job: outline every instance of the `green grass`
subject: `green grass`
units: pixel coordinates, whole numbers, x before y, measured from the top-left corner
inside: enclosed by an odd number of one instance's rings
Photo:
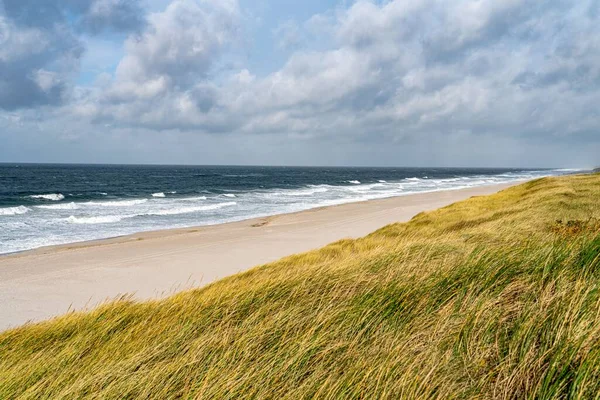
[[[116,302],[89,313],[71,314],[51,321],[0,333],[0,398],[210,398],[353,398],[524,399],[600,398],[600,174],[536,180],[488,197],[477,197],[433,212],[420,214],[408,223],[390,225],[360,240],[344,240],[305,254],[292,256],[205,287],[156,302]]]

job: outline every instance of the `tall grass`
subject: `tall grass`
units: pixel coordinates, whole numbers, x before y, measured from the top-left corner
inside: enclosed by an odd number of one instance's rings
[[[72,314],[44,323],[27,326],[0,334],[0,398],[276,398],[355,398],[518,399],[599,398],[600,388],[600,215],[600,174],[536,180],[489,197],[477,197],[433,212],[421,214],[408,223],[388,226],[360,240],[343,240],[316,251],[289,257],[216,283],[202,289],[185,292],[163,301],[138,303],[122,300],[88,313]]]

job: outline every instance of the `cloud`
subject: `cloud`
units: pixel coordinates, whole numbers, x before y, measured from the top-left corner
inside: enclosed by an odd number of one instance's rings
[[[294,20],[288,20],[282,23],[281,23],[274,29],[273,34],[277,42],[278,47],[283,50],[289,50],[297,48],[300,44],[302,40],[301,34],[300,27]]]
[[[485,146],[484,159],[492,159],[495,150],[513,148],[516,153],[539,146],[555,152],[566,142],[588,149],[598,142],[600,87],[600,12],[597,0],[540,2],[529,0],[478,0],[360,1],[313,16],[303,23],[286,21],[269,28],[275,45],[285,50],[283,64],[268,73],[258,73],[242,62],[227,68],[238,44],[253,42],[244,39],[245,12],[235,0],[173,0],[162,10],[139,18],[139,3],[114,0],[82,1],[78,7],[66,0],[51,25],[36,16],[22,17],[31,1],[14,2],[23,5],[20,12],[0,14],[0,36],[6,45],[0,47],[0,68],[7,91],[0,90],[0,107],[8,109],[60,103],[70,94],[64,107],[57,109],[66,120],[93,123],[102,128],[138,129],[144,132],[175,132],[199,136],[233,136],[273,142],[333,143],[355,155],[359,149],[436,149],[475,160],[468,143]],[[104,74],[95,84],[71,90],[71,75],[83,49],[79,35],[128,30],[121,57],[113,74]],[[64,28],[64,11],[77,9],[77,21]],[[48,7],[45,15],[54,15],[49,0],[39,0]]]
[[[17,25],[50,30],[54,25],[58,24],[67,29],[74,25],[80,30],[93,33],[97,33],[107,30],[119,32],[129,32],[137,30],[144,24],[144,13],[139,0],[3,0],[1,6],[6,16]]]
[[[94,34],[98,34],[104,31],[125,32],[138,32],[145,24],[145,14],[140,4],[139,0],[100,0],[84,1],[72,0],[75,7],[79,8],[81,14],[81,18],[77,25],[78,29]]]
[[[246,69],[236,73],[229,79],[212,80],[209,73],[224,49],[239,30],[240,12],[235,2],[216,5],[191,1],[174,1],[165,12],[154,15],[146,32],[136,41],[129,39],[126,44],[127,54],[119,65],[114,85],[98,99],[97,118],[154,129],[183,129],[212,133],[233,132],[251,134],[279,133],[285,135],[356,137],[368,135],[396,141],[462,132],[471,135],[498,135],[527,137],[568,135],[585,139],[600,122],[591,105],[600,101],[599,49],[600,25],[591,1],[540,3],[527,0],[494,1],[490,0],[446,2],[430,0],[416,2],[390,1],[381,4],[362,0],[333,15],[313,16],[306,25],[313,26],[315,21],[330,20],[331,48],[319,51],[305,49],[294,52],[282,68],[266,76],[254,77]]]
[[[3,0],[0,4],[0,109],[11,110],[47,105],[57,105],[64,101],[71,86],[71,82],[78,69],[80,58],[85,50],[79,36],[82,31],[95,34],[108,30],[120,32],[129,32],[140,28],[143,24],[143,16],[137,0]]]
[[[199,80],[205,79],[217,53],[231,39],[236,27],[235,20],[239,12],[237,2],[228,0],[213,3],[208,1],[176,0],[168,6],[164,12],[150,15],[148,29],[139,37],[130,37],[125,44],[127,54],[117,68],[117,79],[124,81],[141,81],[152,80],[162,77],[169,79],[176,85],[192,85]]]
[[[217,99],[217,85],[210,80],[210,75],[221,52],[236,38],[239,27],[240,10],[237,1],[227,0],[217,2],[185,0],[175,0],[164,11],[150,15],[146,29],[139,35],[129,37],[125,44],[125,55],[118,65],[114,80],[110,87],[93,97],[85,100],[85,110],[96,109],[95,118],[100,121],[107,120],[134,123],[159,129],[165,129],[181,125],[173,121],[178,119],[189,126],[204,126],[208,129],[218,129],[219,115],[206,116],[215,110]]]

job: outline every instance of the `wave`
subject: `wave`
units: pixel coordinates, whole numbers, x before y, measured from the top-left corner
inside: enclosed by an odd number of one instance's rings
[[[346,182],[357,185],[361,184],[361,182],[357,180],[351,180]]]
[[[35,207],[40,209],[57,210],[74,210],[79,208],[79,205],[73,202],[69,203],[61,204],[49,205],[45,205],[35,206]]]
[[[281,194],[287,196],[309,196],[313,195],[317,193],[324,193],[330,191],[329,187],[319,186],[309,186],[309,188],[305,189],[296,190],[292,190],[280,192],[277,194]]]
[[[252,173],[250,174],[228,174],[220,175],[216,174],[215,176],[229,177],[242,177],[240,178],[247,177],[262,177],[266,175],[259,173]]]
[[[30,211],[30,209],[24,206],[16,206],[18,207],[0,208],[0,216],[6,216],[21,215],[26,213]]]
[[[62,194],[59,193],[55,194],[49,194],[37,195],[33,195],[29,196],[30,198],[37,199],[53,201],[60,201],[64,199],[66,197]]]
[[[67,220],[67,222],[75,224],[102,224],[115,223],[127,218],[131,218],[133,216],[107,216],[85,217],[80,217],[70,216]]]
[[[342,187],[343,190],[357,193],[361,193],[368,192],[372,190],[380,191],[381,189],[378,188],[383,188],[391,186],[383,183],[374,183],[372,184],[368,184]]]
[[[224,197],[233,198],[237,197],[236,196],[235,194],[223,194]]]
[[[172,209],[168,209],[136,214],[124,215],[109,215],[103,216],[81,217],[71,216],[65,220],[68,222],[75,224],[106,224],[119,222],[123,220],[146,216],[169,216],[187,214],[205,211],[215,210],[236,205],[236,202],[229,202],[225,203],[222,203],[210,205],[193,207],[184,207]]]
[[[199,197],[182,198],[177,200],[182,201],[198,201],[207,200],[207,197],[205,196],[197,196]]]
[[[433,182],[455,182],[463,180],[463,178],[441,178],[443,179],[433,180],[431,181]]]
[[[113,201],[95,202],[91,201],[83,204],[90,206],[113,207],[127,207],[144,204],[149,200],[146,199],[139,199],[135,200],[125,200]]]
[[[422,180],[419,178],[414,177],[412,178],[407,178],[405,179],[406,181],[417,182]]]
[[[387,183],[387,181],[385,180],[378,180],[379,183]]]
[[[166,197],[165,193],[159,192],[160,193],[156,193],[152,194],[152,197],[159,198],[164,198]]]
[[[204,211],[210,211],[232,206],[237,205],[237,202],[229,202],[225,203],[222,203],[210,205],[202,206],[190,207],[186,207],[171,209],[162,210],[153,212],[144,213],[138,215],[155,216],[166,216],[186,214],[194,213]]]

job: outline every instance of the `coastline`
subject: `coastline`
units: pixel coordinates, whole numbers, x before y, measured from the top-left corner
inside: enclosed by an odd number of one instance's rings
[[[203,286],[217,280],[290,255],[315,249],[341,239],[364,236],[390,223],[406,221],[422,211],[430,211],[473,196],[487,195],[521,183],[521,182],[430,192],[316,208],[289,214],[282,214],[215,225],[144,232],[105,239],[45,247],[0,256],[0,330],[18,326],[30,321],[40,321],[73,310],[83,310],[125,295],[130,295],[137,300],[161,298],[186,289]]]

